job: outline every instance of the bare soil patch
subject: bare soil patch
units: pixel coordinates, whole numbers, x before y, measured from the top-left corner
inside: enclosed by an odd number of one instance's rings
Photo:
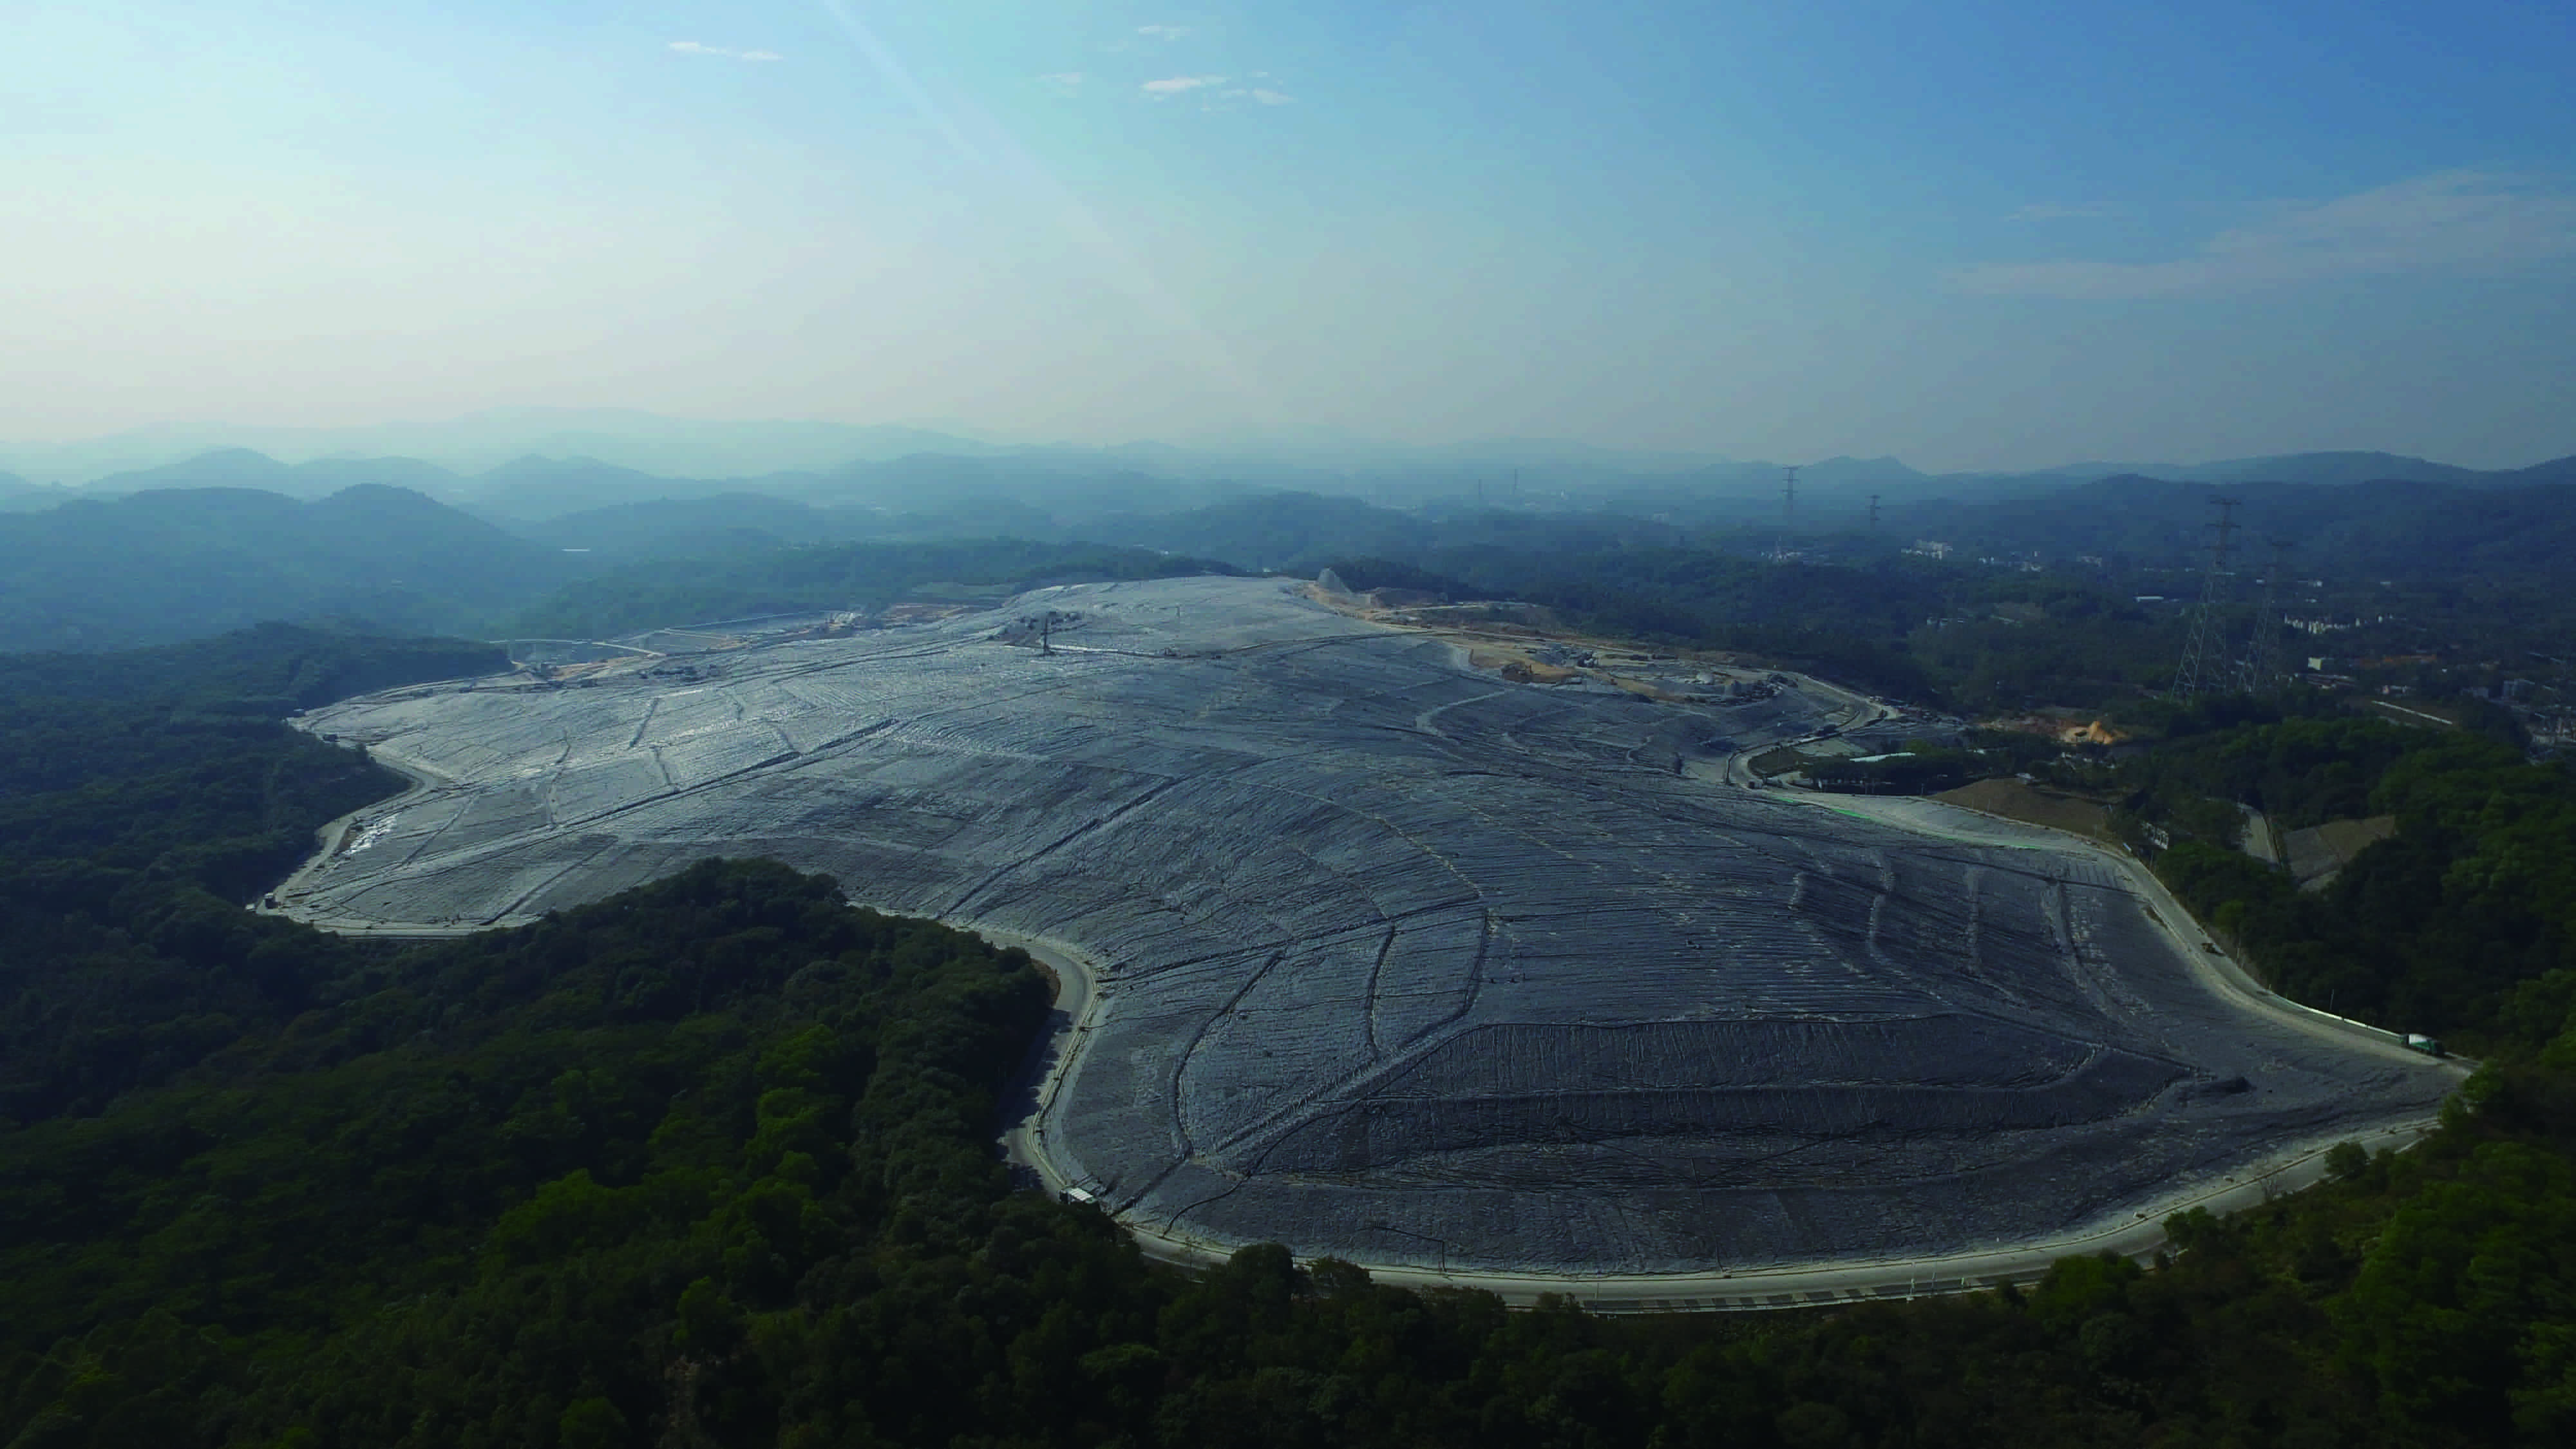
[[[2078,795],[2014,779],[1997,778],[1978,781],[1931,797],[2001,817],[2065,831],[2108,842],[2112,839],[2107,823],[2107,811],[2101,803]]]

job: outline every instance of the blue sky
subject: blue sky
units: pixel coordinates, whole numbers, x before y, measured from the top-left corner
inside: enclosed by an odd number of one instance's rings
[[[2165,5],[1817,0],[1802,4],[1072,3],[1068,0],[739,3],[17,3],[0,86],[0,438],[53,439],[161,421],[351,424],[520,404],[635,407],[688,415],[963,421],[1008,436],[1098,441],[1333,430],[1415,441],[1526,434],[1785,459],[1890,452],[1935,469],[2376,447],[2492,467],[2576,451],[2576,9],[2561,3]]]

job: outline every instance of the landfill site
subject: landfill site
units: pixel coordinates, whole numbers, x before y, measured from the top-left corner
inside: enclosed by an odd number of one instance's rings
[[[1283,579],[1199,578],[1057,587],[983,608],[697,654],[606,651],[577,678],[505,676],[368,695],[298,720],[413,776],[417,789],[337,824],[274,908],[332,929],[430,935],[524,922],[717,856],[764,856],[835,876],[855,902],[1049,945],[1068,990],[1068,1020],[1020,1139],[1043,1177],[1147,1232],[1215,1247],[1264,1240],[1373,1265],[1618,1276],[1908,1260],[2077,1240],[2333,1142],[2429,1118],[2457,1074],[2357,1032],[2318,1029],[2221,981],[2195,928],[2102,848],[1923,801],[1845,803],[1762,787],[1740,761],[1790,742],[1898,729],[1893,708],[1800,675],[1691,676],[1692,697],[1524,662],[1504,671],[1454,636],[1336,606]]]

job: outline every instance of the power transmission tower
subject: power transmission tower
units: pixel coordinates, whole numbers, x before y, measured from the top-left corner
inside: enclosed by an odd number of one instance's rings
[[[2187,699],[2199,694],[2222,692],[2233,683],[2227,648],[2225,614],[2233,581],[2227,565],[2236,524],[2231,516],[2238,500],[2215,496],[2210,502],[2219,509],[2219,519],[2208,526],[2215,534],[2203,592],[2192,618],[2184,655],[2176,677],[2174,695]]]
[[[1782,492],[1783,502],[1782,525],[1780,536],[1772,555],[1774,561],[1785,562],[1791,557],[1790,538],[1794,527],[1797,465],[1784,467]]]
[[[2280,578],[2286,568],[2287,556],[2294,545],[2289,539],[2268,538],[2271,560],[2262,582],[2242,669],[2244,690],[2249,693],[2263,694],[2276,687],[2281,676],[2280,645],[2284,624],[2277,611]]]
[[[1873,494],[1869,496],[1868,509],[1868,531],[1874,534],[1877,530],[1880,510],[1880,495]]]

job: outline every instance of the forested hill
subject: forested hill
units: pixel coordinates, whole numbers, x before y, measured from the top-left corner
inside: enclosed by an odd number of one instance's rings
[[[1629,1445],[1790,1446],[2559,1445],[2576,1425],[2576,1366],[2562,1350],[2576,1278],[2575,1032],[2487,1073],[2430,1146],[2402,1157],[2338,1150],[2334,1184],[2229,1221],[2184,1214],[2170,1267],[2069,1258],[2033,1290],[1823,1312],[1609,1321],[1557,1307],[1511,1314],[1483,1293],[1405,1293],[1265,1245],[1195,1280],[1150,1267],[1104,1216],[1010,1188],[990,1144],[997,1105],[1046,1003],[1030,963],[943,928],[846,908],[837,883],[761,864],[715,862],[520,930],[406,950],[274,927],[258,957],[299,1006],[222,1023],[224,1047],[159,1085],[0,1126],[0,1440],[32,1446],[824,1445],[1523,1448]],[[123,997],[126,1033],[168,1026],[160,1002]]]
[[[1488,1294],[1404,1292],[1262,1245],[1195,1279],[1151,1267],[1105,1216],[1011,1187],[992,1144],[1002,1100],[1047,1007],[1030,962],[943,927],[848,908],[841,883],[758,862],[715,862],[525,928],[425,946],[338,938],[238,907],[295,858],[320,820],[397,788],[363,759],[282,729],[260,711],[317,659],[316,678],[445,669],[474,646],[340,641],[265,629],[198,651],[12,664],[56,698],[0,701],[0,992],[0,1445],[175,1448],[933,1444],[961,1449],[1708,1446],[2555,1446],[2576,1437],[2576,974],[2565,965],[2576,789],[2474,740],[2321,722],[2186,722],[2139,793],[2181,832],[2242,817],[2207,793],[2251,794],[2288,818],[2384,806],[2408,821],[2357,925],[2403,936],[2364,967],[2408,992],[2461,947],[2486,953],[2466,994],[2489,1063],[2428,1145],[2399,1157],[2338,1148],[2332,1184],[2228,1220],[2178,1217],[2170,1265],[2067,1259],[2033,1290],[1830,1311],[1611,1320],[1557,1308],[1509,1314]],[[2220,823],[2173,853],[2206,860],[2224,847]],[[157,678],[157,697],[67,697]],[[41,740],[69,709],[90,711],[83,735]]]
[[[226,1044],[248,1024],[300,1010],[305,987],[292,962],[305,933],[240,911],[313,848],[314,832],[329,819],[401,789],[399,776],[283,726],[284,713],[374,688],[485,671],[505,664],[499,649],[455,640],[371,638],[272,626],[193,645],[123,654],[0,656],[0,1119],[25,1119],[84,1104],[92,1111],[125,1090],[165,1079]]]
[[[1547,511],[1439,501],[1399,510],[1331,494],[1210,488],[1177,491],[1118,480],[979,478],[963,488],[929,479],[888,506],[822,505],[709,483],[703,496],[637,500],[505,528],[404,488],[366,483],[306,503],[245,487],[162,489],[0,515],[0,650],[103,650],[201,637],[265,619],[346,619],[393,632],[601,634],[735,614],[876,606],[923,582],[994,584],[1139,575],[1145,553],[1177,555],[1170,568],[1313,571],[1337,560],[1378,559],[1443,573],[1487,591],[1581,596],[1602,627],[1675,633],[1678,619],[1706,638],[1796,635],[1816,660],[1860,657],[1815,641],[1869,635],[1874,658],[1945,608],[1913,587],[1882,589],[1902,549],[1919,539],[1949,544],[1959,574],[2038,561],[2148,592],[2203,559],[2216,484],[2133,477],[2046,486],[2009,502],[1889,501],[1876,533],[1848,508],[1818,507],[1799,531],[1753,522],[1675,484],[1651,498],[1553,499]],[[2576,478],[2519,486],[2411,481],[2229,484],[2247,560],[2265,560],[2269,539],[2285,540],[2301,577],[2511,596],[2509,615],[2548,619],[2576,553]],[[646,474],[603,478],[597,465],[527,460],[484,475],[512,483],[489,507],[576,482],[587,500],[656,487]],[[1811,590],[1789,575],[1714,584],[1714,575],[1782,547],[1838,586]],[[310,463],[291,471],[301,487],[343,465]],[[1197,507],[1109,506],[1166,504],[1218,493],[1225,499]],[[284,466],[235,460],[246,475],[265,477]],[[1872,662],[1874,680],[1906,678]]]
[[[1962,550],[2037,552],[2057,558],[2088,554],[2157,565],[2188,564],[2206,558],[2215,497],[2237,499],[2236,521],[2245,528],[2236,543],[2259,561],[2271,536],[2294,544],[2292,559],[2301,570],[2410,579],[2561,579],[2576,553],[2576,477],[2517,488],[2474,487],[2431,482],[2379,481],[2340,486],[2254,482],[2224,486],[2118,476],[2010,503],[1911,504],[1889,510],[1888,523],[1911,537],[1941,538]]]
[[[115,649],[200,637],[266,620],[345,616],[391,631],[434,632],[476,630],[496,612],[521,604],[570,577],[579,567],[573,556],[516,538],[409,490],[368,484],[308,503],[245,488],[150,491],[106,502],[80,501],[33,513],[0,513],[0,647],[18,650]]]
[[[501,646],[457,639],[392,636],[271,621],[213,638],[106,654],[62,651],[0,654],[0,699],[21,703],[45,699],[99,701],[188,700],[231,709],[280,714],[403,684],[500,672],[511,667]]]

